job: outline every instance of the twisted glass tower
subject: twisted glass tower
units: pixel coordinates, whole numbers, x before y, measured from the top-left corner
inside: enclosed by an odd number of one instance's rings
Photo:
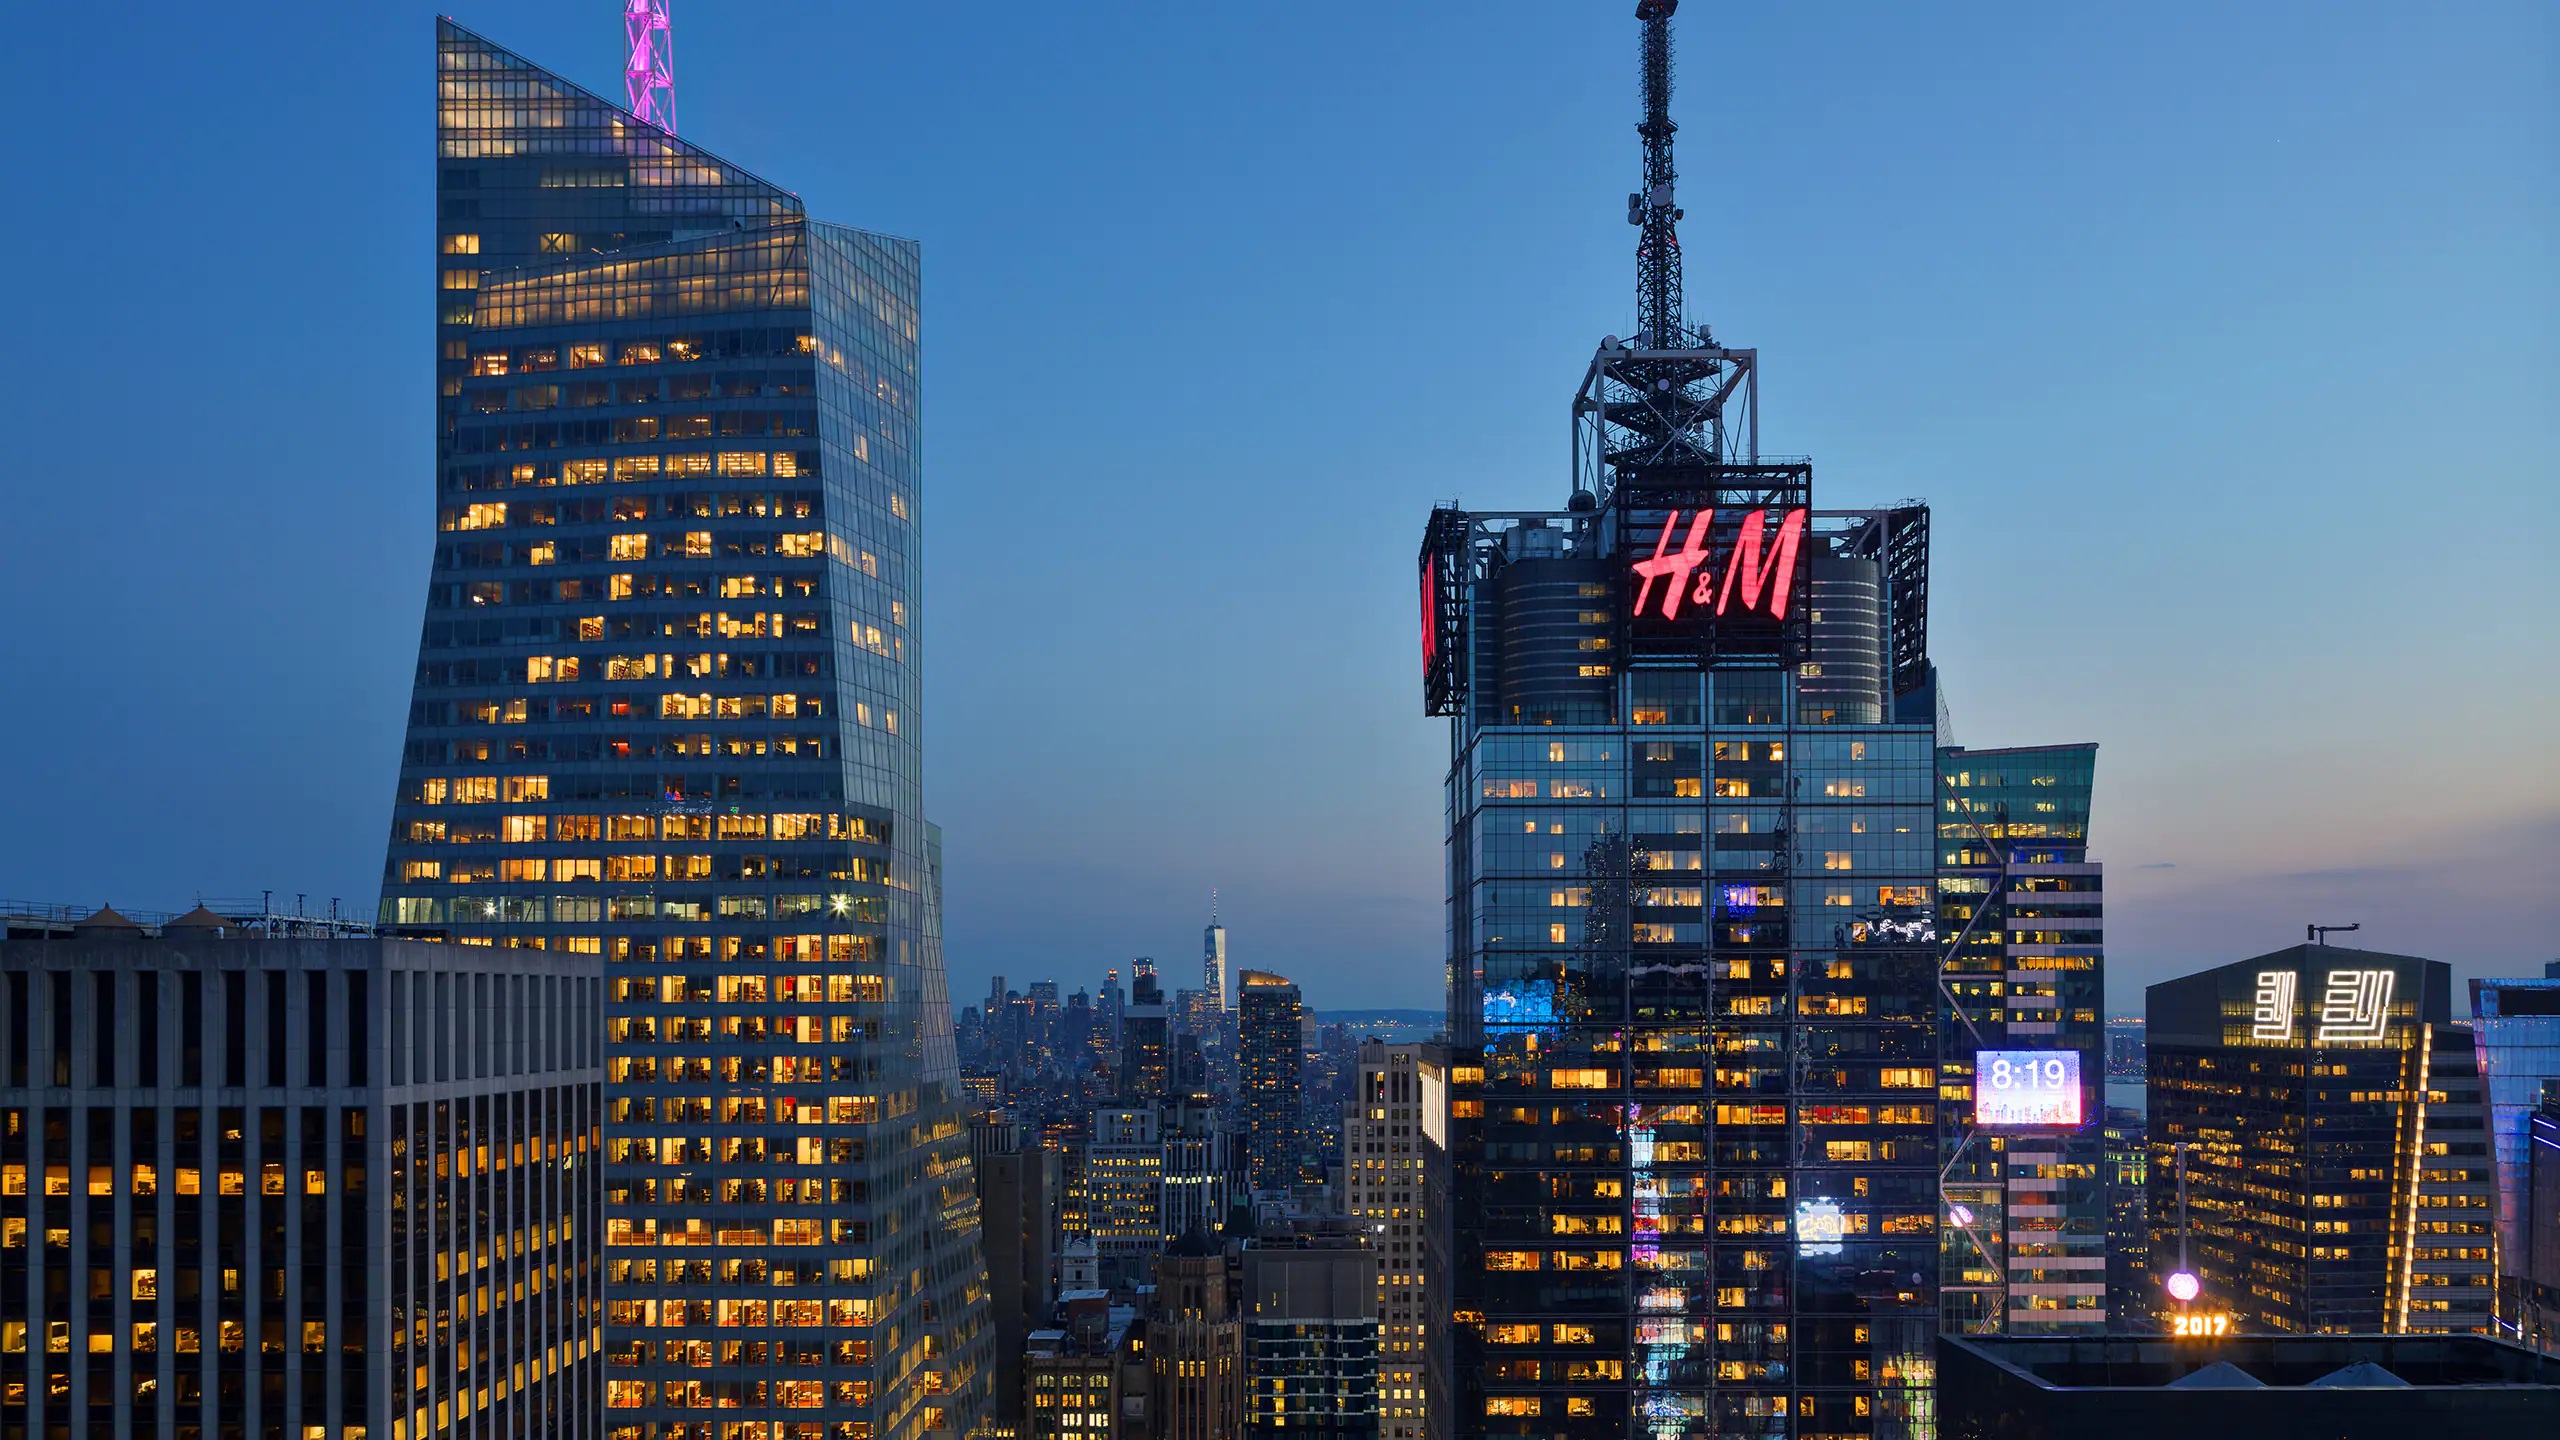
[[[627,1440],[886,1440],[970,1429],[983,1406],[985,1284],[940,951],[938,841],[920,815],[919,258],[914,243],[809,220],[799,199],[449,23],[438,22],[437,541],[385,873],[384,922],[465,944],[602,953],[608,974],[605,1366],[611,1434]],[[394,1410],[432,1415],[433,1376]]]

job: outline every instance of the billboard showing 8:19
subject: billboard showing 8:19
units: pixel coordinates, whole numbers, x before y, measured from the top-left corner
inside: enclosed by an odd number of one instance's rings
[[[2015,1051],[1987,1050],[1975,1052],[1976,1125],[1989,1128],[2080,1125],[2083,1118],[2080,1057],[2076,1050]]]

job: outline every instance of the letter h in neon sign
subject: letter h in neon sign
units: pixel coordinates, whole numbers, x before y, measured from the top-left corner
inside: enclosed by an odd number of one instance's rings
[[[1644,617],[1658,581],[1665,582],[1659,613],[1663,620],[1678,620],[1684,600],[1702,608],[1712,604],[1714,616],[1725,616],[1739,599],[1738,613],[1758,613],[1776,621],[1785,619],[1808,513],[1801,508],[1785,512],[1773,541],[1766,536],[1766,510],[1753,510],[1743,517],[1719,581],[1709,548],[1715,510],[1697,510],[1677,551],[1670,547],[1683,512],[1675,509],[1668,514],[1651,556],[1631,563],[1641,582],[1633,614]]]

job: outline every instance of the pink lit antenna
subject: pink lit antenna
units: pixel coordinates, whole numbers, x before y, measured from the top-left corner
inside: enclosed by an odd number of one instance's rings
[[[639,119],[671,135],[677,131],[672,74],[672,42],[667,0],[624,0],[626,43],[626,85],[629,111]]]

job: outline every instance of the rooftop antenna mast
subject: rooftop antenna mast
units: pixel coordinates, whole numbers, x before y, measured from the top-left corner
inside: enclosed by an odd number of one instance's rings
[[[623,0],[626,41],[625,75],[628,110],[637,118],[672,136],[677,129],[672,73],[672,48],[669,0]]]
[[[1756,351],[1722,348],[1704,323],[1692,326],[1685,321],[1682,260],[1673,145],[1678,126],[1669,118],[1673,70],[1670,24],[1679,0],[1638,0],[1642,117],[1637,128],[1643,147],[1642,189],[1628,195],[1626,219],[1640,231],[1637,249],[1637,327],[1631,339],[1605,338],[1574,400],[1573,509],[1589,511],[1624,483],[1650,491],[1732,492],[1708,503],[1771,504],[1793,501],[1782,489],[1709,475],[1720,467],[1758,465]]]
[[[1644,144],[1643,191],[1629,196],[1629,223],[1642,227],[1638,251],[1638,346],[1656,349],[1686,348],[1689,338],[1683,324],[1682,261],[1676,225],[1683,213],[1675,202],[1674,136],[1678,127],[1669,116],[1672,64],[1669,23],[1678,0],[1640,0],[1636,13],[1643,26],[1641,45],[1643,119],[1638,128]]]

